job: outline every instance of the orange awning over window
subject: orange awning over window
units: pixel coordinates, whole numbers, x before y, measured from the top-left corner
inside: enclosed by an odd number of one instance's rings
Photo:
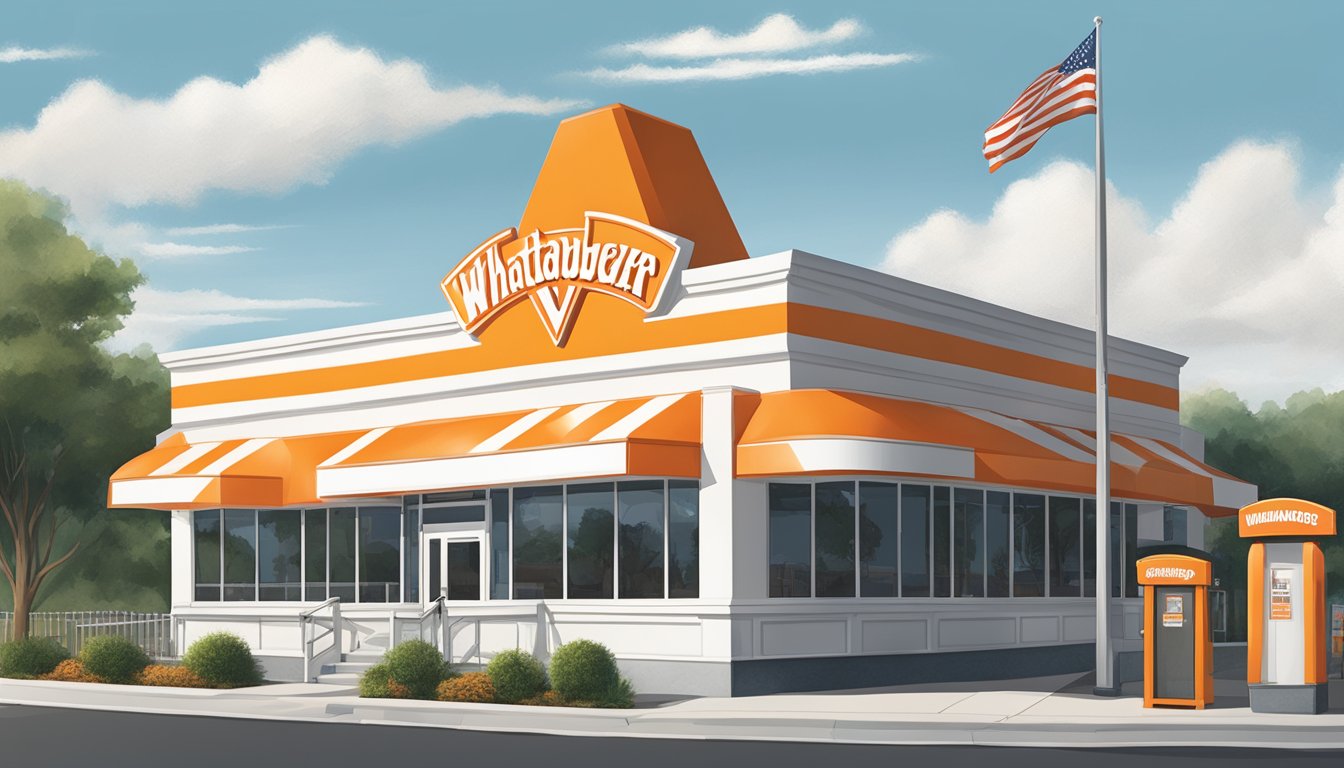
[[[631,475],[697,478],[700,474],[700,393],[689,393],[551,407],[516,412],[423,422],[369,431],[317,467],[317,491],[323,498],[360,496]]]
[[[742,397],[750,416],[742,426],[737,449],[738,477],[844,474],[916,475],[1030,489],[1062,491],[1086,495],[1095,492],[1095,434],[1016,418],[988,411],[833,390],[795,390]],[[1256,498],[1256,487],[1206,466],[1171,444],[1149,438],[1113,434],[1111,471],[1112,495],[1117,498],[1196,506],[1212,515],[1230,514]]]
[[[115,508],[189,509],[224,507],[276,507],[307,504],[317,501],[314,482],[316,464],[349,443],[360,434],[347,432],[288,438],[260,438],[190,443],[179,433],[121,467],[109,480],[108,507]]]

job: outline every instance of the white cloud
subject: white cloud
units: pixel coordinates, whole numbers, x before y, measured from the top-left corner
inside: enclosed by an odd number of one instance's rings
[[[1243,142],[1235,144],[1201,167],[1184,197],[1155,225],[1139,203],[1108,186],[1111,333],[1190,355],[1182,381],[1187,391],[1217,383],[1257,402],[1309,387],[1344,388],[1344,323],[1338,317],[1344,282],[1344,169],[1338,177],[1326,204],[1299,189],[1299,161],[1290,145]],[[883,268],[895,274],[1087,328],[1093,327],[1093,176],[1089,167],[1059,160],[1032,177],[1009,184],[986,220],[975,221],[956,211],[941,210],[889,241]]]
[[[267,313],[360,307],[363,303],[313,298],[281,299],[260,299],[235,296],[214,290],[165,291],[143,286],[134,291],[135,310],[125,321],[124,327],[108,344],[115,350],[130,350],[146,342],[159,352],[172,350],[182,341],[191,335],[207,328],[240,324],[277,321],[283,319]]]
[[[686,66],[656,66],[637,64],[620,69],[598,68],[583,74],[598,81],[631,83],[638,82],[661,83],[675,82],[737,80],[784,74],[811,74],[893,66],[918,60],[918,55],[905,53],[897,54],[851,53],[795,59],[782,58],[720,59],[706,64]]]
[[[864,30],[858,21],[851,19],[841,19],[825,30],[810,30],[802,26],[792,17],[786,14],[773,14],[762,21],[755,28],[738,35],[728,35],[708,27],[691,28],[669,36],[633,41],[612,46],[610,52],[661,58],[706,58],[791,52],[845,41],[861,35]]]
[[[163,231],[170,236],[200,236],[257,232],[290,228],[295,225],[252,225],[233,223],[222,223],[218,224],[169,228]]]
[[[386,61],[368,49],[348,47],[330,37],[314,37],[262,64],[256,77],[239,85],[208,77],[195,78],[166,99],[141,99],[119,92],[96,80],[77,81],[41,111],[33,127],[0,132],[0,175],[15,177],[66,197],[78,219],[98,218],[109,205],[191,204],[209,190],[275,194],[303,184],[324,184],[342,161],[365,146],[402,144],[463,120],[504,113],[551,114],[576,107],[575,101],[509,95],[493,87],[435,87],[423,66],[411,60]]]
[[[29,61],[40,61],[82,58],[94,55],[92,51],[63,47],[48,49],[37,49],[12,46],[0,49],[0,63],[13,63]]]
[[[142,255],[151,259],[160,259],[190,256],[203,256],[226,255],[258,251],[256,247],[235,245],[219,246],[214,246],[187,244],[172,242],[146,242],[139,245],[139,250]]]

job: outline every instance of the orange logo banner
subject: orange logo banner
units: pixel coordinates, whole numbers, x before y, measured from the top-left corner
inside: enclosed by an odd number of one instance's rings
[[[528,298],[556,346],[564,346],[586,293],[596,292],[622,299],[649,314],[661,308],[671,277],[679,272],[690,255],[692,242],[624,216],[588,211],[582,227],[532,232],[519,239],[516,229],[503,230],[477,247],[444,278],[440,286],[466,331],[474,336],[508,307]]]
[[[1238,514],[1239,533],[1241,537],[1252,538],[1283,536],[1305,537],[1332,536],[1336,533],[1336,512],[1329,508],[1309,501],[1287,498],[1279,498],[1260,501],[1242,508]]]
[[[1208,561],[1184,555],[1165,554],[1148,556],[1136,562],[1138,583],[1145,585],[1177,585],[1181,584],[1210,585],[1212,580],[1212,564]]]

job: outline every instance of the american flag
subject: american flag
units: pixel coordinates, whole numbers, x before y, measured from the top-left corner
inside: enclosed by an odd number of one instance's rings
[[[1050,68],[1035,79],[1000,118],[986,129],[983,152],[992,173],[1004,164],[1028,152],[1050,127],[1085,114],[1095,114],[1097,110],[1096,91],[1096,29],[1058,66]]]

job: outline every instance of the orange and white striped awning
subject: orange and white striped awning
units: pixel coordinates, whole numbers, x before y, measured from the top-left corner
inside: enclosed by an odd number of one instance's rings
[[[1095,491],[1095,433],[1010,417],[989,411],[834,390],[794,390],[742,397],[745,409],[751,411],[737,443],[737,476],[742,477],[841,474],[896,474],[958,479],[996,485],[1087,494]],[[1111,476],[1113,497],[1195,506],[1212,515],[1231,514],[1257,497],[1256,487],[1203,464],[1174,445],[1150,438],[1112,435]]]
[[[370,430],[319,465],[316,471],[317,494],[325,498],[360,496],[629,475],[700,477],[700,393],[688,393],[550,407],[524,411],[424,422]]]
[[[189,509],[223,507],[281,507],[315,502],[314,472],[317,463],[355,438],[359,433],[348,432],[288,438],[257,438],[189,443],[180,432],[122,466],[109,478],[108,507],[115,508]]]

